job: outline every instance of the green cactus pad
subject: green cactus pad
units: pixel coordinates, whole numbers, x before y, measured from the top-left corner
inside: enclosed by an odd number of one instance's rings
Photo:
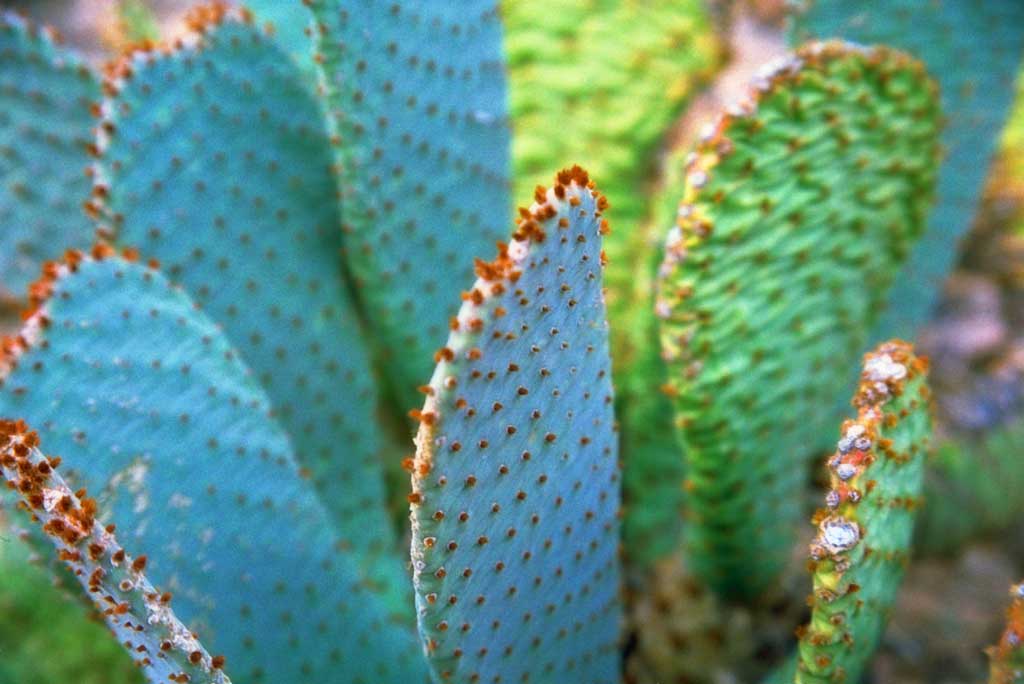
[[[581,168],[561,172],[551,190],[537,189],[535,205],[526,210],[512,241],[492,264],[477,260],[477,278],[458,315],[446,347],[441,348],[420,421],[413,475],[412,513],[413,533],[412,552],[420,633],[437,681],[468,682],[506,681],[611,683],[619,681],[620,573],[618,555],[619,480],[606,316],[602,294],[604,201]]]
[[[38,436],[22,423],[0,420],[0,472],[11,489],[18,492],[24,508],[52,541],[62,560],[78,579],[118,641],[128,650],[151,682],[185,681],[200,684],[230,684],[222,657],[211,656],[194,635],[176,616],[171,606],[171,596],[156,589],[145,576],[147,560],[144,556],[134,558],[127,554],[110,529],[105,528],[96,518],[96,502],[73,490],[55,468],[59,460],[46,457],[40,450]]]
[[[937,182],[936,204],[931,213],[928,228],[896,280],[887,309],[874,331],[878,340],[895,335],[911,338],[933,310],[945,277],[956,261],[958,243],[971,226],[998,137],[1007,119],[1014,96],[1014,83],[1024,56],[1024,4],[1017,0],[945,0],[925,5],[918,0],[852,1],[844,0],[809,0],[794,17],[792,36],[797,43],[812,38],[841,38],[865,44],[884,44],[903,50],[921,59],[940,84],[945,125],[942,135],[945,157]]]
[[[48,278],[35,287],[36,310],[18,337],[5,341],[0,362],[0,415],[23,417],[38,429],[48,452],[62,455],[64,476],[75,488],[86,487],[119,530],[120,540],[148,558],[147,574],[155,584],[175,595],[175,612],[215,652],[226,655],[236,681],[301,684],[312,681],[377,682],[423,682],[425,677],[410,626],[397,623],[356,563],[294,461],[291,442],[269,413],[269,400],[220,329],[160,273],[111,257],[95,260],[74,256],[67,264],[49,267]]]
[[[926,503],[920,517],[915,546],[926,552],[951,552],[974,538],[1003,529],[1015,522],[1024,510],[1024,499],[1019,495],[1024,488],[1024,470],[1021,463],[1021,446],[1024,442],[1024,420],[1017,419],[1007,425],[998,427],[979,438],[951,440],[938,446],[930,458],[929,470],[926,476]]]
[[[338,0],[308,0],[318,25],[318,63],[322,66],[330,110],[337,129],[337,154],[347,263],[352,267],[358,295],[383,348],[381,355],[398,400],[408,407],[416,401],[415,388],[432,372],[431,354],[446,339],[448,319],[456,312],[458,284],[471,280],[472,272],[465,255],[488,253],[501,238],[512,208],[508,190],[508,134],[500,21],[494,0],[416,0],[400,3],[378,0],[354,3]]]
[[[683,528],[679,521],[684,512],[685,461],[674,423],[673,401],[663,392],[667,377],[665,363],[661,356],[658,319],[651,304],[634,313],[631,333],[638,343],[634,346],[632,359],[624,371],[615,375],[623,470],[623,496],[624,500],[623,539],[626,557],[630,565],[658,572],[655,562],[678,550]],[[683,184],[685,165],[680,151],[665,164],[665,183],[653,204],[651,228],[673,226],[677,216],[678,194],[669,191]],[[646,291],[653,294],[659,251],[653,249],[647,257],[648,268],[636,270],[634,291]]]
[[[662,318],[662,345],[687,461],[687,498],[693,520],[688,532],[694,571],[720,593],[730,596],[759,595],[780,574],[795,536],[808,461],[853,379],[841,359],[854,357],[864,347],[892,279],[915,238],[922,233],[934,182],[939,118],[937,89],[918,62],[894,50],[815,42],[757,76],[749,100],[734,107],[708,130],[689,163],[677,227],[670,232],[660,276],[657,312]]]
[[[899,341],[884,343],[865,357],[860,384],[853,401],[858,417],[843,423],[836,453],[827,460],[831,482],[825,506],[813,516],[818,532],[810,548],[813,582],[810,623],[800,630],[796,684],[857,683],[878,645],[909,559],[916,510],[920,507],[924,468],[931,427],[930,399],[926,381],[927,363],[915,356],[910,345]]]
[[[65,248],[89,246],[93,240],[94,227],[81,207],[89,193],[90,182],[86,174],[90,159],[87,150],[92,141],[93,120],[89,108],[100,99],[100,84],[84,63],[55,42],[52,32],[33,26],[13,12],[0,10],[0,227],[0,298],[21,301],[29,284],[37,278],[44,261],[59,257]]]
[[[343,535],[344,543],[360,554],[398,610],[410,601],[408,576],[398,561],[396,536],[386,514],[382,459],[400,460],[403,453],[385,454],[376,415],[378,394],[363,331],[348,293],[340,258],[341,240],[328,134],[315,96],[306,89],[297,69],[267,37],[239,16],[211,7],[192,16],[197,32],[187,47],[169,52],[135,52],[111,72],[102,128],[113,133],[102,141],[95,200],[107,224],[104,230],[118,245],[137,249],[144,259],[154,258],[223,329],[270,396],[277,418],[289,433],[297,455]]]
[[[1024,582],[1011,587],[1010,591],[1012,602],[1007,612],[1007,625],[997,645],[986,650],[990,660],[990,669],[989,684],[1019,684],[1024,682]]]

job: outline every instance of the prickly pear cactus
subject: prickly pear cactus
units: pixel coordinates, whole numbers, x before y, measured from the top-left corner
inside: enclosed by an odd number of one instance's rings
[[[500,20],[494,0],[470,0],[458,3],[430,0],[396,3],[384,0],[350,3],[339,0],[308,0],[317,24],[317,63],[322,67],[330,114],[336,126],[336,145],[346,262],[351,266],[358,296],[379,339],[382,360],[399,401],[405,406],[414,405],[416,388],[430,373],[432,352],[445,340],[448,320],[456,311],[458,284],[472,278],[464,254],[487,254],[501,238],[511,209],[508,190],[508,134]]]
[[[328,135],[321,110],[297,68],[246,15],[212,4],[192,14],[194,35],[176,50],[135,51],[109,71],[93,202],[107,236],[121,246],[137,249],[144,259],[152,258],[218,322],[270,396],[275,415],[289,434],[297,456],[341,532],[343,543],[359,555],[397,611],[408,605],[408,580],[396,554],[396,536],[386,514],[382,459],[401,460],[402,452],[385,454],[375,415],[379,396],[361,323],[349,296],[340,257],[342,247]]]
[[[420,418],[412,493],[412,553],[420,634],[438,681],[546,681],[615,682],[619,680],[620,574],[618,555],[619,480],[606,316],[602,293],[604,200],[581,168],[560,172],[551,189],[537,188],[534,204],[524,213],[512,240],[491,264],[477,260],[477,279],[454,320],[447,345],[441,349]]]
[[[1024,5],[1017,0],[943,0],[926,5],[914,0],[851,2],[844,0],[805,0],[793,17],[792,39],[799,43],[811,38],[840,38],[867,44],[885,44],[906,51],[923,61],[941,85],[942,110],[946,121],[942,136],[945,158],[939,174],[936,199],[927,230],[895,282],[885,315],[875,327],[876,338],[898,335],[911,338],[935,306],[943,281],[955,262],[959,240],[971,226],[995,144],[1007,118],[1013,100],[1015,80],[1024,57]]]
[[[795,680],[797,684],[836,682],[857,682],[879,643],[909,559],[915,515],[921,504],[924,465],[931,428],[930,400],[926,381],[927,363],[914,355],[911,345],[899,341],[884,343],[865,356],[860,384],[853,400],[858,417],[844,422],[836,453],[829,458],[830,489],[825,499],[826,505],[813,516],[818,532],[810,547],[813,587],[810,624],[801,629]]]
[[[662,348],[687,460],[688,542],[695,572],[719,592],[731,596],[755,596],[771,584],[784,565],[798,519],[807,463],[851,377],[839,359],[859,354],[882,307],[886,291],[914,239],[922,232],[933,187],[939,119],[936,87],[916,60],[884,48],[863,48],[841,43],[814,43],[772,67],[754,81],[749,100],[734,107],[709,129],[689,163],[677,226],[669,235],[660,276],[657,312],[662,318]]]
[[[48,452],[62,455],[64,476],[72,488],[87,487],[105,514],[102,524],[116,523],[121,541],[148,559],[146,574],[154,584],[175,594],[175,612],[188,627],[197,631],[212,652],[225,654],[237,681],[295,683],[311,681],[425,681],[410,629],[390,613],[314,494],[293,457],[293,445],[270,413],[270,402],[217,325],[158,272],[99,252],[95,260],[71,253],[65,263],[49,266],[46,278],[33,287],[35,310],[18,337],[4,341],[0,365],[0,415],[22,416],[37,427]]]
[[[80,490],[76,493],[56,470],[61,459],[46,456],[40,451],[38,435],[22,423],[0,420],[0,472],[11,490],[18,492],[23,507],[52,541],[61,559],[79,580],[114,635],[136,659],[136,663],[151,681],[192,682],[199,684],[231,684],[224,670],[224,657],[210,655],[192,632],[183,625],[171,608],[171,594],[157,590],[146,577],[146,556],[131,557],[118,543],[112,526],[104,526],[97,519],[97,504]]]
[[[95,229],[80,206],[87,196],[90,182],[86,174],[89,163],[87,148],[92,144],[90,107],[100,99],[100,84],[83,62],[59,44],[51,31],[33,26],[11,11],[0,10],[0,226],[0,299],[21,300],[27,287],[37,276],[44,261],[58,257],[64,248],[89,246]]]
[[[997,645],[986,650],[990,660],[990,671],[989,684],[1018,684],[1024,681],[1024,582],[1011,587],[1010,594],[1013,602],[1007,612],[1007,625]]]
[[[652,311],[653,237],[650,230],[648,193],[656,175],[658,149],[688,100],[707,79],[724,55],[703,3],[690,0],[668,4],[612,0],[582,3],[575,0],[519,0],[505,4],[511,112],[516,132],[512,146],[517,196],[528,196],[538,182],[546,181],[550,169],[567,160],[576,160],[602,181],[602,188],[614,208],[616,230],[604,240],[609,259],[606,277],[612,351],[617,381],[617,413],[621,424],[627,504],[622,531],[630,561],[644,565],[674,549],[679,528],[681,464],[665,398],[657,390],[665,380],[657,355],[645,353],[657,345]],[[573,135],[565,135],[563,123],[572,120]]]

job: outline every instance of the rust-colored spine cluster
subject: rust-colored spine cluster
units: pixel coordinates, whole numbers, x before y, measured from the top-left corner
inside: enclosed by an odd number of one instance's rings
[[[20,498],[19,505],[53,542],[59,557],[84,586],[99,612],[118,639],[126,645],[138,664],[153,681],[169,681],[178,684],[192,683],[231,684],[224,670],[224,656],[210,656],[193,633],[180,622],[171,609],[171,596],[154,588],[145,575],[147,560],[145,556],[132,557],[116,542],[114,525],[102,526],[97,517],[98,505],[83,488],[74,492],[57,471],[61,459],[42,455],[38,434],[21,421],[0,420],[0,467],[9,489],[17,492]]]

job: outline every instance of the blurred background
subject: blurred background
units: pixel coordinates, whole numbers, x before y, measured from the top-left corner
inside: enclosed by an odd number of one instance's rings
[[[756,68],[784,51],[781,1],[619,0],[502,0],[509,45],[535,28],[537,14],[564,4],[587,20],[561,32],[562,48],[584,52],[602,43],[588,38],[603,31],[615,36],[637,76],[628,93],[597,78],[581,77],[582,87],[565,102],[583,123],[578,138],[565,141],[564,162],[586,165],[611,198],[613,222],[618,212],[643,212],[641,199],[658,187],[677,152],[688,150],[701,126],[741,94]],[[1009,420],[1024,408],[1024,78],[1018,78],[1016,107],[991,169],[980,213],[963,246],[959,267],[945,285],[943,300],[921,340],[925,352],[931,356],[940,430],[970,437]],[[1024,523],[1001,538],[976,544],[956,558],[919,561],[911,566],[899,602],[868,681],[949,684],[983,681],[988,666],[978,645],[992,643],[999,633],[1006,586],[1018,579],[1024,566]],[[123,684],[142,681],[127,657],[79,602],[52,586],[48,574],[27,561],[29,553],[0,519],[0,684]],[[190,2],[186,0],[7,0],[3,3],[57,29],[65,41],[98,67],[135,41],[175,36]],[[529,54],[510,49],[510,84],[516,139],[517,196],[526,197],[536,182],[547,180],[550,169],[531,167],[535,142],[527,133],[547,124],[519,100],[545,77]]]

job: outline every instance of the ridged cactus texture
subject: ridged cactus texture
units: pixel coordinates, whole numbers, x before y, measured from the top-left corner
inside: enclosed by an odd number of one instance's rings
[[[989,684],[1019,684],[1024,681],[1024,582],[1011,587],[1010,592],[1012,602],[1007,612],[1007,623],[998,643],[987,651],[990,661],[990,671]]]
[[[517,196],[528,196],[538,182],[545,182],[550,169],[570,159],[583,165],[602,182],[602,189],[615,208],[615,230],[605,241],[609,262],[606,277],[613,360],[617,376],[617,410],[621,425],[627,507],[622,533],[631,561],[643,564],[671,550],[678,539],[682,473],[671,422],[671,409],[657,389],[665,380],[658,358],[652,300],[655,245],[649,221],[649,195],[658,167],[657,151],[685,105],[722,58],[722,49],[703,3],[692,0],[667,4],[642,1],[598,0],[594,2],[519,0],[505,3],[511,110],[514,125],[513,156]],[[565,120],[572,120],[573,135],[564,135]]]
[[[86,487],[104,513],[103,524],[117,524],[121,543],[149,559],[145,573],[155,585],[174,594],[175,613],[214,653],[224,653],[236,681],[259,682],[349,681],[425,681],[425,675],[409,626],[387,609],[294,461],[293,443],[270,415],[271,403],[218,326],[159,272],[97,251],[97,260],[71,253],[66,262],[49,267],[46,277],[34,286],[35,311],[17,338],[5,340],[0,365],[0,414],[22,416],[36,426],[48,453],[62,456],[64,476],[73,488]]]
[[[9,488],[19,493],[22,507],[53,542],[60,558],[80,581],[114,635],[136,659],[136,663],[151,681],[190,682],[197,684],[231,684],[224,670],[224,657],[210,655],[194,635],[175,615],[171,606],[172,594],[157,590],[146,577],[146,556],[131,557],[117,541],[114,527],[98,522],[96,501],[88,498],[83,490],[74,491],[56,470],[61,459],[46,456],[40,451],[38,435],[22,423],[0,420],[0,470]]]
[[[100,84],[84,63],[57,43],[52,32],[31,25],[13,12],[0,10],[0,225],[0,300],[20,300],[30,282],[35,280],[44,261],[59,257],[63,249],[91,245],[94,227],[82,211],[81,203],[88,194],[88,148],[92,143],[90,105],[100,98]]]
[[[907,51],[921,59],[940,84],[945,124],[942,135],[945,158],[937,180],[936,203],[931,212],[927,231],[914,248],[889,297],[887,311],[874,330],[878,339],[896,335],[911,338],[930,314],[942,289],[943,281],[955,262],[959,241],[970,228],[993,153],[1013,101],[1015,80],[1024,58],[1024,5],[1018,0],[941,0],[925,7],[917,0],[850,2],[846,0],[807,0],[793,18],[792,37],[796,44],[810,38],[840,38],[866,44],[884,44]]]
[[[108,72],[93,202],[105,235],[122,247],[137,249],[143,259],[153,259],[217,322],[268,393],[276,417],[288,433],[298,459],[334,519],[346,547],[354,551],[397,611],[406,604],[409,594],[407,577],[394,552],[398,541],[386,513],[382,459],[400,460],[402,452],[383,454],[384,445],[376,419],[378,391],[363,328],[347,292],[329,138],[321,109],[296,66],[245,14],[214,10],[195,16],[196,34],[179,50],[134,51]]]
[[[384,0],[350,3],[339,0],[308,0],[316,21],[317,63],[321,66],[330,114],[334,122],[345,254],[363,308],[376,334],[381,361],[392,383],[393,394],[405,406],[414,405],[416,388],[431,372],[431,354],[445,339],[449,318],[456,313],[458,284],[473,277],[464,254],[487,254],[502,237],[510,211],[508,134],[501,23],[494,0],[449,3],[426,0],[398,3]]]
[[[924,467],[931,428],[931,402],[926,382],[927,362],[915,356],[910,344],[896,341],[882,344],[865,357],[860,384],[852,401],[858,416],[843,423],[836,452],[828,459],[830,485],[824,507],[813,516],[818,531],[810,547],[813,587],[810,622],[799,631],[798,665],[794,681],[798,684],[859,681],[881,638],[909,559],[915,515],[921,504]]]
[[[534,205],[525,210],[512,239],[492,262],[477,261],[477,280],[465,296],[446,346],[441,349],[422,412],[413,472],[412,553],[420,634],[437,681],[468,682],[508,681],[613,683],[619,679],[620,577],[618,540],[619,478],[606,315],[602,291],[604,211],[606,202],[581,168],[561,171],[550,189],[537,188]]]
[[[937,89],[918,62],[898,52],[833,42],[808,45],[755,79],[749,100],[733,108],[710,128],[690,161],[676,228],[669,235],[660,277],[657,311],[662,320],[662,344],[687,462],[688,542],[695,572],[720,593],[731,596],[754,596],[769,586],[781,571],[799,518],[807,465],[843,392],[852,384],[847,365],[836,361],[859,354],[884,303],[884,296],[913,241],[923,231],[933,187],[939,117]]]

